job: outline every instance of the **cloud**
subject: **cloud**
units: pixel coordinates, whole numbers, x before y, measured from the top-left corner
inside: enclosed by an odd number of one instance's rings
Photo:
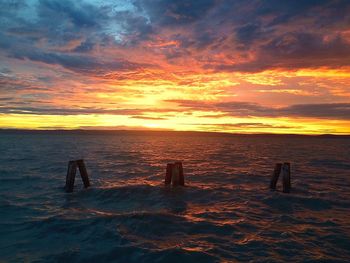
[[[82,115],[106,114],[123,115],[132,119],[132,123],[147,120],[163,120],[165,116],[170,119],[180,112],[181,118],[191,114],[191,118],[223,118],[227,117],[308,118],[339,120],[349,120],[349,96],[350,40],[350,2],[346,0],[270,1],[248,0],[178,0],[122,0],[118,1],[62,0],[12,0],[0,2],[0,58],[2,63],[0,71],[0,113],[7,113],[47,115]],[[222,123],[220,127],[253,128],[273,128],[268,124],[252,121],[255,123]],[[61,100],[68,91],[71,96],[69,100]],[[175,100],[171,98],[188,98],[194,100]],[[167,103],[175,105],[171,109]]]
[[[219,129],[266,129],[272,129],[270,128],[277,129],[289,129],[298,127],[296,126],[279,125],[275,125],[264,123],[257,122],[255,123],[225,123],[205,124],[199,124],[199,126],[204,126]]]
[[[225,113],[229,116],[240,117],[296,117],[317,118],[350,120],[350,103],[302,104],[298,104],[284,107],[274,108],[260,105],[256,103],[246,102],[233,102],[211,103],[210,102],[204,103],[199,101],[185,100],[168,100],[167,102],[175,103],[179,106],[188,109],[186,110],[209,111],[216,111],[221,113]]]
[[[33,84],[32,82],[21,78],[11,74],[13,72],[11,71],[5,71],[7,70],[0,72],[0,90],[2,94],[8,94],[6,95],[12,94],[12,95],[19,91],[29,89],[37,90],[38,86]]]
[[[1,16],[3,21],[0,26],[0,49],[5,49],[8,56],[21,58],[25,57],[34,61],[53,62],[78,71],[76,65],[82,67],[81,72],[89,71],[88,67],[102,67],[117,71],[138,64],[147,64],[140,56],[129,59],[128,53],[137,50],[141,51],[147,47],[147,52],[154,57],[154,63],[161,67],[164,59],[171,63],[180,64],[190,58],[197,62],[199,68],[220,71],[233,71],[254,72],[282,68],[287,69],[350,66],[350,42],[342,33],[347,31],[350,20],[350,2],[345,0],[333,1],[321,0],[299,1],[257,1],[253,0],[219,1],[212,0],[190,1],[157,0],[108,2],[101,4],[84,1],[58,0],[40,0],[30,5],[23,1],[16,0],[9,3],[1,3],[0,7],[9,11]],[[162,47],[146,45],[151,42],[160,40],[164,42],[177,42],[175,46]],[[113,59],[117,65],[105,61]],[[116,50],[115,55],[111,55],[110,50]],[[214,59],[217,54],[221,59]]]
[[[64,108],[42,107],[7,107],[3,106],[5,107],[0,107],[0,113],[23,114],[47,115],[75,115],[104,114],[123,115],[142,114],[144,110],[138,109],[114,109],[92,108]]]
[[[144,67],[153,67],[147,63],[140,61],[130,61],[121,54],[112,56],[99,52],[98,56],[94,52],[95,48],[117,49],[123,44],[137,43],[141,39],[146,39],[146,35],[150,34],[153,30],[148,26],[145,18],[127,11],[122,12],[114,11],[112,5],[101,6],[89,4],[84,1],[74,1],[40,0],[29,9],[27,5],[15,5],[20,8],[12,14],[4,14],[3,18],[7,22],[0,25],[0,48],[8,58],[24,59],[36,62],[42,62],[47,64],[58,65],[82,74],[98,74],[102,75],[125,70],[135,70]],[[23,12],[31,14],[27,17],[23,17]],[[123,40],[117,40],[118,34]]]
[[[134,115],[136,116],[131,116],[130,118],[138,119],[149,120],[167,120],[167,118],[159,117],[153,117],[138,115]]]
[[[324,39],[323,35],[318,35],[310,33],[286,33],[277,37],[261,47],[257,52],[256,58],[252,61],[230,65],[224,64],[216,67],[217,71],[226,70],[243,71],[256,72],[271,69],[281,68],[288,69],[310,68],[325,67],[336,68],[342,66],[350,66],[350,43],[346,41],[340,36],[338,35],[331,39]]]
[[[84,52],[88,52],[92,51],[95,45],[96,44],[92,41],[90,40],[86,40],[82,42],[71,51],[80,53]]]
[[[93,131],[100,130],[104,132],[104,133],[107,131],[111,131],[111,132],[116,130],[125,131],[168,131],[172,131],[172,129],[163,128],[159,128],[153,127],[152,128],[144,126],[129,126],[122,125],[118,126],[97,126],[99,127],[93,126],[79,126],[79,129],[88,130],[95,130]],[[52,127],[40,127],[43,128],[52,129]],[[63,127],[59,127],[57,128],[61,128]]]
[[[294,105],[286,107],[279,109],[281,115],[285,114],[287,116],[301,116],[318,118],[339,119],[350,120],[350,103],[334,103],[332,104],[304,104]]]
[[[0,113],[26,114],[45,115],[101,115],[105,114],[112,115],[126,115],[132,118],[138,119],[153,120],[165,120],[168,118],[160,117],[152,117],[143,114],[164,113],[170,113],[178,111],[177,109],[163,109],[151,108],[147,109],[137,108],[109,108],[111,109],[92,107],[80,107],[82,108],[74,107],[64,107],[57,108],[50,105],[44,105],[44,102],[40,102],[41,106],[36,106],[32,105],[30,100],[28,103],[24,101],[19,103],[13,103],[13,106],[0,105]],[[40,101],[34,101],[38,105]]]
[[[174,26],[188,24],[193,22],[197,20],[203,19],[206,14],[215,4],[215,0],[203,0],[199,1],[193,0],[179,0],[175,1],[171,0],[139,0],[135,2],[138,8],[144,9],[150,18],[151,22],[161,26]]]
[[[262,37],[264,33],[262,32],[261,27],[259,24],[255,24],[249,23],[242,26],[237,27],[235,34],[236,34],[236,40],[244,45],[248,46],[253,43],[256,39],[258,39]]]
[[[120,59],[118,60],[116,59],[112,61],[103,61],[93,56],[87,55],[66,54],[62,53],[47,52],[43,52],[35,50],[17,50],[11,55],[15,58],[23,60],[24,59],[29,59],[33,61],[43,62],[43,63],[55,65],[59,65],[65,68],[78,72],[86,74],[103,74],[115,71],[133,70],[147,66],[151,65],[141,64],[135,63]]]
[[[77,27],[95,27],[98,25],[97,18],[99,18],[100,13],[99,13],[97,8],[92,5],[84,3],[78,1],[78,6],[75,1],[45,0],[39,0],[38,9],[38,14],[41,18],[62,19],[67,20],[73,24]]]

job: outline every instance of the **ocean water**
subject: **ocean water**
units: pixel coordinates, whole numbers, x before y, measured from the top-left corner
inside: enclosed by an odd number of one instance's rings
[[[0,262],[217,262],[350,262],[350,137],[268,136],[216,135],[193,133],[123,132],[1,132],[0,137]],[[92,188],[84,189],[78,172],[74,192],[68,194],[63,191],[68,160],[84,158],[90,177]],[[276,192],[268,189],[275,162],[291,161],[292,175],[292,193],[282,194],[280,181]],[[183,160],[186,186],[177,188],[165,187],[164,182],[166,162]]]

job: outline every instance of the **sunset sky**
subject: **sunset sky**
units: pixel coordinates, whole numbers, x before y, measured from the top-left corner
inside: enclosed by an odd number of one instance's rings
[[[230,0],[172,0],[70,0],[3,0],[0,4],[0,128],[55,129],[157,129],[254,133],[350,134],[350,1],[292,0]]]

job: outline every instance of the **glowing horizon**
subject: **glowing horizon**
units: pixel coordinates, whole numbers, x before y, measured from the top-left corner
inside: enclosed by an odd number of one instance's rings
[[[344,1],[297,2],[288,0],[282,4],[272,1],[169,1],[164,0],[148,1],[85,1],[32,0],[25,2],[16,0],[8,3],[1,3],[0,48],[0,128],[51,129],[144,129],[246,133],[350,134],[350,24],[350,4]]]

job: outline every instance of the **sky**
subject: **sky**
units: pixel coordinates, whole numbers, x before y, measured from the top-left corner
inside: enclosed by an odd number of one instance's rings
[[[245,133],[350,134],[350,0],[306,0],[302,1],[288,0],[172,0],[2,0],[0,7],[0,128],[43,129],[137,129],[211,131]]]

